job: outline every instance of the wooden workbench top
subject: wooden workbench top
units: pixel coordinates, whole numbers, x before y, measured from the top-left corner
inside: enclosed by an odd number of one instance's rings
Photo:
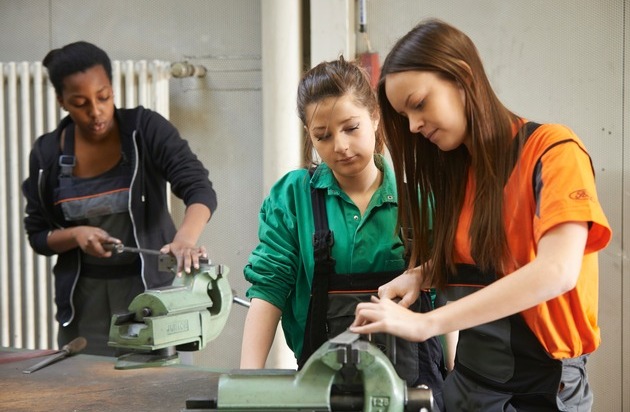
[[[186,399],[197,397],[206,397],[215,396],[219,371],[183,365],[123,370],[114,369],[115,358],[79,354],[62,360],[29,374],[24,374],[23,370],[43,360],[46,356],[0,363],[0,411],[22,412],[51,411],[59,412],[108,411],[126,412],[159,411],[179,411],[185,408]]]

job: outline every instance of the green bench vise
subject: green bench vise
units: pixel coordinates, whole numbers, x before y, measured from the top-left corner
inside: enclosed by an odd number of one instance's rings
[[[178,351],[195,351],[203,349],[207,343],[218,336],[226,324],[234,298],[233,293],[226,278],[229,272],[228,266],[210,264],[207,260],[200,260],[200,267],[191,273],[175,278],[172,285],[163,288],[149,289],[135,297],[128,308],[128,312],[114,315],[111,322],[108,345],[119,349],[120,355],[115,366],[116,369],[130,369],[143,367],[162,366],[179,363]],[[175,259],[168,255],[160,255],[160,267],[173,267]]]
[[[425,386],[411,388],[399,377],[387,356],[373,344],[350,332],[345,332],[325,343],[312,355],[300,371],[282,370],[238,370],[219,376],[217,387],[209,389],[209,393],[214,394],[206,398],[191,398],[186,401],[186,408],[182,412],[238,411],[265,411],[269,412],[292,411],[353,411],[376,412],[432,412],[434,407],[432,392]]]

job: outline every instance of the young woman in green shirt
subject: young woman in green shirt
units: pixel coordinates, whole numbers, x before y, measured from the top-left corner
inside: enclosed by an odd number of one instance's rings
[[[298,360],[303,358],[315,262],[313,245],[314,223],[311,189],[323,190],[328,225],[334,236],[331,254],[334,261],[334,273],[360,276],[367,273],[384,272],[403,272],[407,267],[403,241],[396,231],[397,213],[397,197],[394,173],[383,157],[384,140],[379,131],[379,112],[376,97],[365,71],[356,64],[342,59],[322,63],[307,72],[298,85],[297,107],[306,132],[305,147],[306,168],[289,172],[274,185],[260,210],[259,233],[260,243],[252,253],[244,270],[245,278],[253,284],[246,293],[251,302],[244,329],[241,357],[241,369],[263,368],[273,341],[277,325],[281,321],[287,344]],[[436,340],[420,347],[411,372],[404,376],[409,385],[424,383],[431,387],[438,398],[442,382],[441,366],[442,356],[440,343]],[[347,328],[354,318],[354,307],[338,306],[337,316],[347,315]],[[312,160],[313,148],[322,162]]]

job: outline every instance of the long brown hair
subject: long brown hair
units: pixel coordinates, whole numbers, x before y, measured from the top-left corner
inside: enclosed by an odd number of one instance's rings
[[[503,219],[503,188],[515,163],[511,149],[512,139],[512,122],[518,118],[500,102],[490,85],[477,50],[470,38],[454,27],[439,20],[431,19],[420,23],[396,43],[384,61],[378,86],[378,95],[386,141],[393,160],[399,195],[398,225],[412,230],[410,267],[429,261],[433,262],[424,275],[431,284],[439,287],[445,285],[447,271],[455,271],[454,256],[454,241],[468,178],[468,171],[472,170],[476,186],[474,196],[474,208],[470,230],[472,257],[483,270],[501,272],[510,258]],[[408,119],[395,111],[387,99],[385,89],[386,75],[405,71],[430,71],[444,78],[458,83],[464,89],[467,130],[471,140],[470,151],[463,145],[451,151],[444,151],[418,134],[410,132]]]
[[[338,60],[322,62],[305,73],[298,86],[297,101],[297,110],[303,125],[308,126],[306,116],[306,107],[311,104],[317,103],[329,97],[341,97],[349,94],[356,103],[368,110],[372,118],[378,114],[378,106],[376,94],[370,83],[369,75],[357,62],[349,61],[340,56]],[[315,165],[312,157],[313,149],[311,138],[306,137],[304,141],[303,156],[305,168]],[[384,152],[385,143],[380,127],[376,133],[375,152],[380,154]]]

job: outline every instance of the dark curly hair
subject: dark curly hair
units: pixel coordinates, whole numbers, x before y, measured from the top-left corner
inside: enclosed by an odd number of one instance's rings
[[[47,69],[49,77],[54,87],[57,96],[61,96],[63,92],[63,79],[78,72],[83,72],[95,66],[101,65],[104,69],[111,83],[112,80],[112,72],[111,61],[106,52],[93,44],[85,41],[78,41],[66,45],[60,48],[51,50],[43,60],[43,64]]]

